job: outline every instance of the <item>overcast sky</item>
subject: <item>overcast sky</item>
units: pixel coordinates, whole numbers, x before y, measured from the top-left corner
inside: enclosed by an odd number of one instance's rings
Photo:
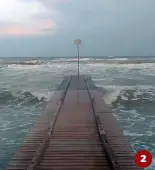
[[[27,57],[44,56],[72,56],[76,54],[76,49],[73,43],[74,38],[78,38],[82,39],[83,43],[81,47],[81,52],[83,56],[103,56],[107,55],[111,56],[116,55],[142,55],[144,56],[155,55],[155,0],[0,0],[0,57],[21,56]]]

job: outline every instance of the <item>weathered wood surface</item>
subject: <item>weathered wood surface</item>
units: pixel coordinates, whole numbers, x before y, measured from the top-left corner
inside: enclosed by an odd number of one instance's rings
[[[117,124],[115,118],[113,117],[111,108],[104,102],[102,94],[97,89],[93,81],[85,76],[80,76],[79,82],[76,75],[71,77],[65,77],[63,82],[61,83],[52,99],[48,104],[43,114],[39,118],[30,132],[27,136],[23,145],[21,146],[8,165],[7,170],[28,170],[32,169],[43,170],[89,170],[87,169],[95,170],[99,169],[106,170],[113,170],[117,169],[124,170],[138,170],[134,162],[134,154],[128,142],[121,129]]]

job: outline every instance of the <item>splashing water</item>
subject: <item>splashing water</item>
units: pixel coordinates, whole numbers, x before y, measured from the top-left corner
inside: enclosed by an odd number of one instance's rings
[[[38,58],[34,59],[26,58],[6,58],[0,60],[0,138],[0,170],[4,169],[5,166],[13,154],[21,144],[25,135],[26,135],[43,108],[47,101],[51,99],[52,94],[65,75],[73,74],[77,74],[76,65],[76,58]],[[82,58],[80,64],[80,73],[91,75],[96,84],[104,94],[104,100],[113,108],[113,112],[119,124],[123,129],[125,134],[129,139],[134,150],[137,151],[145,148],[149,150],[155,159],[155,145],[154,141],[155,137],[155,116],[154,112],[155,108],[155,58],[148,57],[146,58],[134,58],[128,57],[118,58],[114,57],[100,58],[91,57],[87,58]],[[153,163],[147,170],[154,170],[155,168],[154,158]]]

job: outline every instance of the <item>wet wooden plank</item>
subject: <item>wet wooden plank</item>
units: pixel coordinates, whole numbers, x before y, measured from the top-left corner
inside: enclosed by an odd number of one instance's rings
[[[49,141],[46,148],[43,152],[35,169],[38,170],[69,170],[73,169],[80,170],[95,169],[93,170],[101,169],[110,170],[112,169],[106,155],[104,145],[102,148],[101,140],[96,122],[96,116],[100,116],[101,123],[106,135],[108,143],[112,151],[115,156],[120,169],[133,170],[138,170],[134,162],[134,154],[126,137],[124,137],[122,129],[117,125],[117,122],[113,116],[111,108],[104,102],[102,93],[100,93],[92,80],[88,77],[87,82],[91,90],[91,95],[92,95],[95,114],[94,114],[92,105],[87,88],[86,80],[86,76],[80,76],[80,80],[78,82],[77,76],[73,76],[70,83],[69,87],[63,102],[62,101],[64,93],[64,90],[67,84],[69,77],[65,77],[63,81],[53,96],[52,100],[50,100],[43,113],[38,119],[30,132],[25,139],[24,143],[19,149],[10,162],[7,168],[9,170],[13,169],[27,170],[30,163],[36,154],[37,149],[45,137],[49,129],[49,124],[53,124],[54,120],[55,120],[54,126],[52,132],[49,136]],[[61,103],[63,103],[61,108],[57,117],[55,117]]]

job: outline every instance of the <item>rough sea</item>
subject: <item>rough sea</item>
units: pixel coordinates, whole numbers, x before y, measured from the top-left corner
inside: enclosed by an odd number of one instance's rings
[[[65,75],[76,74],[77,72],[77,59],[68,57],[64,58],[56,58],[0,58],[0,170],[4,169],[11,157],[22,143],[25,135],[26,135],[33,124],[35,119],[41,114],[44,107],[54,92],[54,91]],[[81,58],[80,65],[80,70],[81,74],[91,75],[97,86],[104,88],[104,95],[105,101],[113,108],[113,113],[117,120],[119,125],[123,128],[125,134],[129,140],[135,152],[142,149],[147,149],[153,154],[153,163],[147,170],[155,170],[155,57],[88,57],[86,58]]]

